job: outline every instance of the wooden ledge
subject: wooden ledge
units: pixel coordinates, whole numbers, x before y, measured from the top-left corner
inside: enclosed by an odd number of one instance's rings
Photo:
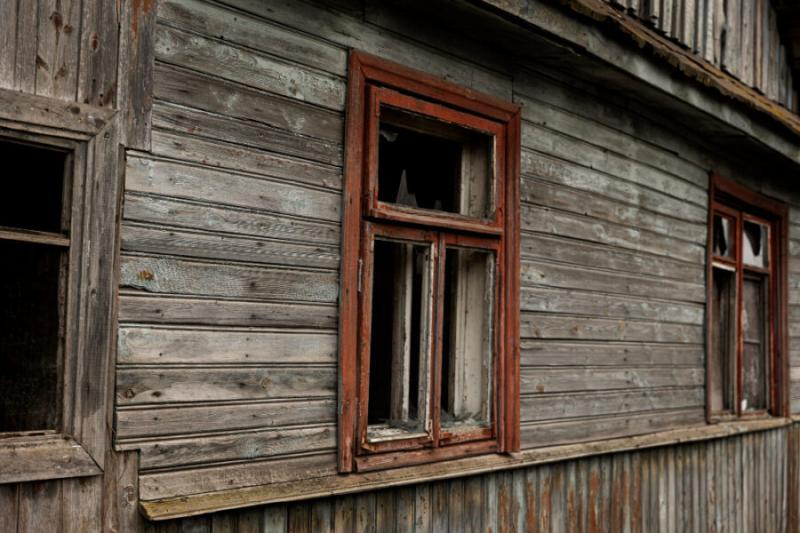
[[[56,434],[36,436],[0,438],[0,484],[44,480],[58,479],[99,475],[104,473],[83,447],[70,437]]]
[[[375,472],[336,475],[265,485],[234,488],[216,492],[195,494],[140,502],[141,511],[150,520],[166,520],[259,505],[341,495],[511,469],[520,468],[596,455],[636,450],[729,437],[745,433],[763,431],[790,426],[793,422],[791,418],[771,418],[755,420],[730,422],[678,429],[638,436],[528,450],[510,455],[490,455]]]

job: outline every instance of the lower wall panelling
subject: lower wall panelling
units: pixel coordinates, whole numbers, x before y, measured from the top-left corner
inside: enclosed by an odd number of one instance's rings
[[[771,532],[796,531],[799,473],[796,464],[790,467],[790,457],[797,457],[800,441],[800,424],[789,427],[709,441],[591,457],[547,465],[346,496],[232,511],[148,525],[150,532],[185,531],[214,533],[262,531],[277,532],[328,531],[507,532],[523,531],[654,532]]]

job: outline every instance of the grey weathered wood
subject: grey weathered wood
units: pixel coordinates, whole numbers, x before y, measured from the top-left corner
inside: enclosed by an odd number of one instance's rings
[[[189,402],[227,400],[249,400],[283,398],[331,397],[335,390],[335,369],[321,367],[260,367],[182,368],[160,368],[155,374],[150,366],[139,369],[120,369],[117,373],[117,399],[119,405],[149,404],[175,402]]]
[[[233,237],[226,235],[169,230],[158,227],[127,224],[122,229],[121,239],[123,250],[134,252],[169,254],[197,258],[306,267],[338,268],[340,260],[338,249],[328,246],[299,244],[280,241]]]
[[[117,101],[123,117],[123,134],[126,147],[133,149],[146,150],[150,148],[151,123],[154,83],[154,32],[156,21],[156,2],[127,1],[122,4],[120,19],[119,72],[118,92]]]
[[[541,314],[521,313],[521,338],[591,340],[662,342],[700,344],[704,338],[704,331],[702,327],[625,319],[620,320],[565,316],[552,316]]]
[[[78,84],[78,101],[102,107],[111,107],[115,102],[117,79],[117,60],[119,37],[119,3],[88,0],[83,2],[83,10],[81,22],[81,35]]]
[[[320,108],[298,100],[280,96],[191,71],[175,68],[165,64],[157,64],[155,70],[155,96],[159,101],[197,108],[224,116],[255,121],[285,131],[334,143],[341,144],[343,136],[343,121],[340,113]]]
[[[338,295],[337,274],[327,271],[271,268],[248,266],[234,266],[217,263],[208,263],[147,256],[123,256],[121,271],[121,286],[136,288],[147,292],[177,295],[204,296],[279,301],[287,300],[301,302],[334,303]]]
[[[654,320],[699,325],[704,321],[704,307],[696,304],[684,304],[660,301],[655,299],[641,299],[631,296],[622,297],[590,291],[556,289],[543,287],[524,287],[521,292],[521,310],[565,314],[601,316],[607,318],[628,318]]]
[[[703,287],[701,284],[662,279],[656,283],[655,278],[649,276],[633,275],[616,272],[544,261],[545,260],[523,260],[521,266],[522,286],[541,286],[590,290],[612,294],[622,294],[671,300],[701,303],[705,294],[699,294]]]
[[[242,430],[284,426],[294,424],[317,424],[335,421],[335,401],[331,399],[303,399],[294,401],[232,403],[210,403],[198,405],[150,406],[117,410],[115,427],[119,443],[124,444],[126,440],[138,437],[151,437],[196,433],[198,429],[208,432],[232,430]]]
[[[336,336],[326,332],[305,332],[242,330],[213,330],[124,327],[119,330],[118,345],[118,364],[125,364],[225,364],[244,363],[331,364],[336,362]]]
[[[704,365],[704,345],[643,343],[639,342],[594,342],[590,341],[568,342],[537,339],[522,339],[521,344],[521,366],[615,366],[640,366],[665,364],[672,367],[685,366],[699,368]]]
[[[179,439],[131,442],[126,445],[126,449],[140,449],[140,464],[142,470],[193,465],[209,465],[214,463],[241,460],[252,460],[294,453],[308,453],[335,450],[335,426],[329,426],[301,429],[288,428],[276,430],[239,433],[228,433],[224,435],[183,437]]]
[[[317,244],[334,245],[339,243],[339,229],[336,224],[298,219],[249,209],[141,194],[131,192],[126,195],[124,215],[126,220],[149,223],[156,225],[217,232],[243,237],[252,236],[269,239],[294,240],[309,244]]]
[[[663,388],[616,392],[553,394],[544,395],[536,394],[523,396],[520,401],[523,421],[564,420],[570,418],[606,415],[647,410],[661,410],[678,409],[704,406],[704,389],[699,387],[692,388]]]
[[[342,166],[342,148],[340,143],[316,139],[277,129],[254,124],[249,121],[243,121],[196,111],[172,105],[157,103],[153,110],[153,127],[173,131],[186,135],[196,135],[212,139],[224,139],[229,142],[260,149],[277,152],[332,165]]]
[[[213,326],[241,326],[314,328],[335,329],[337,322],[337,309],[331,305],[247,302],[211,299],[163,297],[126,293],[121,295],[119,317],[121,322],[149,323],[154,324],[187,324]]]
[[[685,368],[625,368],[621,369],[569,367],[567,368],[552,368],[530,369],[526,368],[521,371],[521,390],[522,394],[610,390],[615,389],[634,389],[638,388],[688,386],[702,386],[704,382],[704,373],[701,369]]]
[[[144,474],[140,476],[140,497],[145,500],[170,497],[180,495],[199,494],[216,491],[232,486],[244,487],[304,479],[311,479],[335,473],[335,459],[333,454],[325,454],[290,457],[269,461],[254,461],[247,463],[204,468]],[[337,522],[339,513],[337,508]]]
[[[96,475],[102,472],[90,454],[72,438],[55,435],[47,437],[8,437],[3,441],[4,447],[13,447],[13,455],[3,454],[10,460],[4,460],[0,466],[0,484],[14,483],[24,481],[47,480]]]
[[[346,53],[343,47],[334,46],[307,33],[303,34],[252,16],[197,0],[162,0],[159,6],[159,19],[171,25],[202,34],[213,36],[227,42],[233,43],[264,52],[341,76],[346,72]],[[270,39],[264,39],[265,32],[270,35]]]
[[[330,109],[341,110],[344,106],[344,82],[340,77],[305,68],[286,60],[277,58],[236,46],[159,24],[155,32],[155,53],[158,60],[166,63],[177,64],[259,89],[263,89],[284,96],[311,102]]]
[[[252,208],[320,220],[340,220],[340,196],[334,192],[301,187],[278,179],[267,180],[259,177],[220,171],[212,168],[192,166],[164,161],[130,158],[127,165],[126,182],[128,190],[206,201],[218,202],[232,206]],[[287,161],[283,173],[308,174],[314,171],[305,165]],[[274,172],[278,172],[277,161],[272,161]]]
[[[88,105],[55,101],[49,98],[19,93],[15,91],[0,89],[0,119],[40,126],[73,132],[78,136],[85,138],[94,136],[101,132],[112,119],[113,113],[107,110]]]
[[[69,0],[58,2],[51,0],[39,0],[36,65],[36,94],[71,101],[75,100],[77,92],[78,64],[77,60],[81,23],[81,0]],[[22,9],[30,9],[30,4]]]

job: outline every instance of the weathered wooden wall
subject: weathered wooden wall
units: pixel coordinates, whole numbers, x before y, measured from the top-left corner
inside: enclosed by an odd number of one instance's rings
[[[145,2],[98,0],[0,0],[0,87],[49,98],[56,102],[77,102],[114,110],[129,97],[126,91],[119,93],[118,73],[119,58],[128,55],[128,48],[120,43],[120,29],[137,17],[141,17]],[[88,532],[118,530],[122,523],[134,524],[137,514],[134,486],[137,474],[136,456],[117,454],[108,448],[103,463],[104,475],[89,477],[0,485],[0,532]],[[95,397],[99,409],[91,415],[105,418],[105,426],[111,425],[111,406]],[[106,221],[106,215],[97,212],[95,221]],[[139,63],[132,62],[132,70],[142,72]],[[114,225],[101,230],[113,236]],[[130,32],[123,32],[123,41],[131,39]],[[115,154],[118,148],[112,145],[108,150]],[[93,194],[105,194],[104,190],[96,190]],[[109,327],[102,321],[97,327]],[[135,17],[132,4],[137,4]],[[12,179],[25,178],[3,176]]]
[[[700,57],[727,71],[748,85],[756,88],[773,100],[791,109],[797,109],[796,92],[788,49],[789,36],[780,36],[778,17],[771,0],[604,0],[627,11],[692,51]]]
[[[633,102],[584,85],[555,70],[513,67],[498,54],[444,28],[432,33],[391,4],[342,0],[322,8],[306,1],[161,0],[156,27],[152,151],[129,151],[122,239],[123,257],[117,385],[116,440],[119,449],[141,450],[141,497],[149,499],[335,473],[336,332],[346,49],[354,46],[523,105],[522,202],[522,446],[526,448],[631,435],[704,423],[704,309],[708,171],[714,169],[740,179],[760,181],[691,136]]]
[[[786,428],[706,442],[588,458],[537,467],[328,499],[265,507],[148,525],[151,532],[183,530],[212,533],[237,532],[351,532],[415,531],[420,532],[534,532],[567,531],[588,532],[697,533],[733,531],[764,533],[786,531],[788,476],[785,466],[790,429]]]

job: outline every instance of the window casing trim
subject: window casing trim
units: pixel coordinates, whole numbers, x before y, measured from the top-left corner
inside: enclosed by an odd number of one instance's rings
[[[346,128],[346,146],[339,338],[339,384],[338,465],[340,473],[446,459],[479,453],[515,451],[519,449],[519,165],[520,109],[516,105],[450,84],[434,77],[354,50],[350,57]],[[356,457],[362,439],[358,432],[359,410],[364,408],[359,401],[359,344],[364,342],[361,331],[359,288],[364,282],[362,240],[362,225],[365,214],[377,222],[384,218],[438,228],[443,231],[468,232],[489,237],[505,233],[505,247],[497,274],[503,276],[500,312],[496,318],[497,337],[505,355],[497,358],[504,382],[495,392],[494,440],[456,443],[440,448]],[[380,98],[405,98],[410,93],[425,115],[434,116],[442,110],[471,117],[477,130],[498,131],[495,123],[501,126],[497,159],[505,161],[505,166],[496,165],[496,182],[504,184],[496,191],[508,208],[496,208],[495,220],[486,222],[450,213],[422,213],[380,203],[374,189],[364,177],[365,169],[375,169],[374,152],[370,153],[370,135],[377,135],[378,116],[372,112]]]
[[[788,332],[788,206],[784,203],[762,195],[714,172],[710,173],[707,257],[706,384],[706,417],[710,424],[732,419],[744,419],[771,416],[775,417],[788,416],[790,412],[790,382]],[[748,271],[769,276],[769,312],[773,319],[769,320],[769,371],[766,387],[768,409],[759,411],[742,411],[741,399],[743,385],[742,340],[743,336],[741,320],[743,300],[742,281]],[[714,321],[712,305],[714,268],[735,269],[737,282],[736,321],[736,360],[733,413],[715,412],[712,405],[712,382],[714,369],[713,326]],[[767,240],[768,268],[762,268],[743,264],[741,248],[743,244],[741,229],[745,220],[767,225],[772,233]],[[714,254],[714,214],[721,214],[734,220],[736,225],[735,240],[736,255],[734,259],[720,257]]]
[[[0,89],[0,137],[71,152],[72,189],[69,273],[67,284],[68,329],[64,343],[64,373],[60,378],[63,388],[61,421],[56,431],[9,433],[0,435],[0,484],[98,475],[102,473],[110,436],[114,333],[116,302],[116,267],[118,263],[118,220],[120,197],[118,114],[110,110]],[[46,232],[35,237],[52,239]]]

